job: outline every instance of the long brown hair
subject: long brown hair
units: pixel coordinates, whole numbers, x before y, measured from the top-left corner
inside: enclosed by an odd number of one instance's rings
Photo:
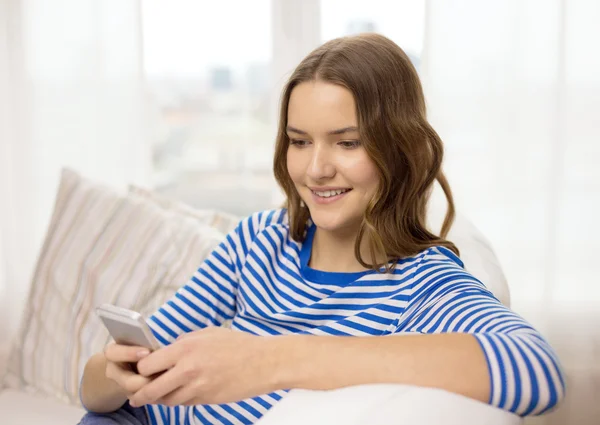
[[[440,245],[448,248],[459,256],[459,251],[453,243],[445,239],[455,217],[455,208],[449,184],[442,171],[443,147],[441,139],[427,121],[425,100],[418,74],[405,52],[388,38],[374,33],[331,40],[312,52],[297,66],[283,90],[274,160],[274,174],[279,184],[286,194],[291,236],[294,240],[302,241],[310,213],[301,200],[287,169],[287,150],[290,142],[286,132],[289,100],[294,87],[303,82],[318,80],[342,86],[352,93],[355,101],[361,143],[379,171],[380,183],[374,197],[367,206],[358,234],[355,246],[355,256],[363,267],[377,269],[385,266],[386,271],[393,269],[399,259],[414,255],[427,248]],[[448,207],[439,237],[426,229],[426,211],[435,179],[439,182],[447,199]],[[362,237],[367,237],[372,264],[363,260],[360,250]],[[388,257],[388,264],[376,264],[375,258]]]

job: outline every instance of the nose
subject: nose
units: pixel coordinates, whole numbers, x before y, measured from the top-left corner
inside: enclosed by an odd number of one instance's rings
[[[333,160],[332,153],[325,144],[316,143],[313,149],[312,149],[310,161],[308,165],[306,173],[312,180],[317,181],[331,178],[335,176],[336,172],[336,168]]]

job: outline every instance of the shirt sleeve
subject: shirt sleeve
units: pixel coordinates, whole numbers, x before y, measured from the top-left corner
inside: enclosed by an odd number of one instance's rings
[[[564,376],[558,359],[554,351],[540,333],[521,317],[500,303],[486,287],[463,268],[461,260],[446,248],[436,247],[429,250],[416,271],[412,297],[403,319],[396,328],[397,333],[409,332],[426,334],[455,332],[472,334],[478,341],[486,358],[491,385],[489,404],[523,416],[541,414],[551,409],[565,396]]]
[[[198,269],[182,287],[153,314],[147,321],[150,328],[161,345],[168,345],[182,334],[202,329],[209,326],[218,326],[233,318],[236,311],[236,300],[241,262],[244,256],[241,238],[247,225],[246,220],[240,223],[212,252],[203,262]]]

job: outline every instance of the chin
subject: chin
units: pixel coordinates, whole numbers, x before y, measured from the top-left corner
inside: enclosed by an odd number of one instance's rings
[[[360,221],[338,211],[330,211],[328,212],[318,211],[318,206],[317,209],[311,209],[311,218],[314,223],[319,229],[331,232],[342,231],[354,228],[358,229],[358,225]]]

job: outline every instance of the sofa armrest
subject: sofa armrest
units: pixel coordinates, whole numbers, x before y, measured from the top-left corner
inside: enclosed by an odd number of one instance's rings
[[[325,391],[293,390],[265,414],[259,422],[260,425],[302,425],[306,424],[317,425],[341,424],[350,425],[398,425],[411,424],[478,425],[482,424],[493,425],[522,425],[522,419],[518,416],[478,401],[460,395],[437,389],[395,384],[370,384]]]

